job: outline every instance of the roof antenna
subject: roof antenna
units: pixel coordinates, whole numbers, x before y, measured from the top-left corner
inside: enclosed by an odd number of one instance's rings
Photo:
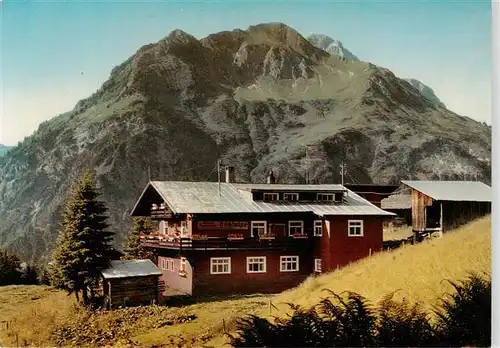
[[[344,175],[346,171],[346,166],[343,161],[340,165],[341,182],[341,185],[344,186]]]
[[[221,159],[217,160],[217,164],[218,180],[218,193],[220,197],[221,195]]]
[[[148,164],[148,182],[151,181],[151,174],[150,167]]]

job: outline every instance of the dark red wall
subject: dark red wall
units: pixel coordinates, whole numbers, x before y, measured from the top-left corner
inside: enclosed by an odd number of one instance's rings
[[[323,272],[331,271],[368,256],[371,254],[382,250],[383,238],[383,234],[382,217],[376,217],[336,216],[328,218],[328,222],[324,222],[323,235],[321,239],[321,251]],[[364,232],[362,237],[352,237],[348,236],[348,220],[363,220],[363,224]]]
[[[275,293],[280,292],[298,285],[310,275],[313,271],[313,260],[309,254],[287,251],[211,251],[209,252],[200,252],[193,256],[194,267],[193,288],[193,295],[220,294],[240,294],[263,293]],[[210,274],[210,257],[231,257],[231,274]],[[265,256],[267,265],[266,273],[247,273],[247,258],[251,256]],[[280,256],[299,256],[299,270],[296,272],[280,272]]]
[[[162,250],[159,257],[175,258],[175,272],[163,270],[163,278],[166,286],[192,295],[225,294],[276,293],[298,285],[314,272],[314,258],[322,258],[322,272],[328,272],[368,256],[381,250],[383,240],[382,217],[356,216],[332,216],[323,221],[323,237],[312,237],[312,219],[308,220],[304,217],[306,227],[313,241],[305,244],[294,251],[272,250],[260,251],[242,250],[232,251],[224,250],[196,251],[184,252],[183,256],[187,257],[187,276],[180,276],[177,271],[180,265],[180,256],[174,250]],[[210,274],[210,257],[231,257],[231,274]],[[247,256],[266,256],[267,266],[266,273],[246,273],[246,260]],[[299,272],[280,272],[280,256],[294,256],[299,255]],[[364,229],[362,237],[348,237],[348,220],[363,220]],[[226,217],[220,220],[230,221]]]

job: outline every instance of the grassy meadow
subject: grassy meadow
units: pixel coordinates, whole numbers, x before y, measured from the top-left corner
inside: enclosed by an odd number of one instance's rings
[[[255,295],[242,297],[201,299],[196,303],[171,306],[153,306],[113,310],[92,313],[77,306],[73,297],[45,286],[9,286],[0,288],[0,342],[4,345],[60,346],[169,347],[175,346],[220,347],[227,343],[224,331],[232,332],[236,319],[247,314],[255,314],[260,316],[283,315],[289,312],[287,302],[311,307],[328,294],[323,289],[330,289],[338,293],[348,290],[356,292],[375,302],[390,292],[397,290],[396,298],[404,297],[411,302],[419,302],[430,309],[444,293],[452,290],[451,285],[443,280],[463,280],[469,271],[491,273],[491,218],[487,217],[447,234],[442,238],[428,240],[415,246],[407,245],[394,250],[379,253],[332,273],[310,278],[298,287],[276,295]]]

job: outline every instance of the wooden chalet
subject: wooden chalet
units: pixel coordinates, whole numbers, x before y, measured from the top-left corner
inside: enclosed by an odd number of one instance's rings
[[[379,208],[341,185],[294,185],[276,184],[271,172],[265,184],[234,183],[234,167],[226,167],[226,182],[205,182],[151,181],[144,189],[132,211],[131,216],[148,216],[157,221],[158,233],[143,236],[143,245],[155,253],[158,267],[164,272],[162,278],[167,288],[193,295],[268,292],[278,292],[297,285],[312,273],[327,272],[370,255],[382,249],[383,236],[382,225],[384,219],[394,215]]]
[[[416,235],[437,232],[441,233],[457,227],[474,219],[491,213],[491,204],[492,196],[491,187],[483,183],[475,181],[402,181],[402,183],[409,191],[409,195],[399,199],[399,206],[398,199],[388,199],[382,202],[382,206],[387,209],[393,211],[395,207],[405,208],[410,204],[411,208],[412,224],[413,231]],[[409,198],[410,202],[406,202]]]
[[[134,305],[158,303],[160,290],[159,285],[159,279],[163,274],[161,270],[150,260],[112,260],[109,267],[101,271],[102,279],[102,288],[108,308],[112,307]]]

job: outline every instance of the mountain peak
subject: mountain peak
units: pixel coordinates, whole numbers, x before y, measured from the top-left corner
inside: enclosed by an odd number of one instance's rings
[[[412,78],[403,79],[406,81],[411,85],[417,89],[422,95],[436,105],[440,106],[441,107],[446,108],[445,104],[436,96],[434,90],[430,87],[426,85],[422,82],[416,79]]]
[[[319,48],[333,55],[339,56],[349,60],[359,61],[359,58],[343,46],[339,40],[335,40],[330,37],[326,35],[320,34],[312,34],[306,38],[310,43]]]

